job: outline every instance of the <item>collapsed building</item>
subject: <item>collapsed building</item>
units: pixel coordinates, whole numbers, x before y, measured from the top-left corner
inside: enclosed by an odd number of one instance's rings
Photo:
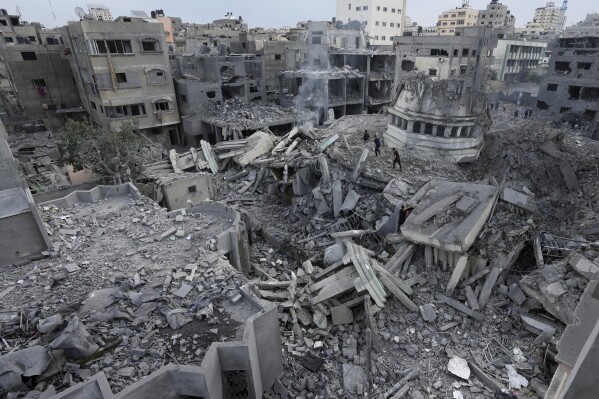
[[[395,84],[397,88],[392,108],[388,108],[393,118],[384,137],[385,145],[389,147],[413,146],[447,155],[457,162],[469,162],[477,159],[490,121],[487,111],[487,97],[482,91],[484,83],[488,77],[486,67],[493,63],[493,49],[497,42],[497,33],[494,29],[478,28],[463,28],[460,35],[433,37],[424,36],[399,38],[401,47],[397,54],[397,63]]]
[[[537,104],[538,109],[551,111],[554,115],[559,115],[566,120],[573,118],[578,122],[570,121],[574,124],[580,123],[588,126],[587,136],[599,140],[599,88],[597,68],[599,64],[599,36],[581,36],[575,37],[561,38],[552,43],[551,54],[548,71],[540,86]]]

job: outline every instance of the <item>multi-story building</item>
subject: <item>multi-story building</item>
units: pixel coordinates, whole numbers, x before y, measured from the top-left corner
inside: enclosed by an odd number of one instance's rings
[[[38,23],[21,23],[19,15],[8,15],[4,10],[0,10],[0,32],[4,39],[0,43],[0,70],[3,75],[0,96],[6,117],[6,123],[29,120],[44,120],[47,128],[56,127],[61,119],[53,117],[56,111],[80,107],[81,102],[73,80],[73,76],[68,60],[65,55],[59,30],[46,30]]]
[[[507,6],[499,2],[499,0],[492,0],[490,4],[488,4],[485,10],[480,10],[478,14],[478,25],[487,27],[491,27],[495,29],[500,29],[504,30],[508,33],[513,33],[515,29],[515,16],[511,14],[511,13]]]
[[[445,11],[438,17],[437,30],[438,34],[443,35],[455,35],[456,29],[475,26],[478,24],[478,19],[479,11],[472,8],[466,3],[461,7]]]
[[[70,53],[69,58],[83,105],[96,125],[106,128],[118,128],[124,122],[135,122],[143,133],[149,138],[167,146],[180,143],[178,126],[180,121],[163,25],[159,23],[137,18],[121,17],[114,21],[96,21],[84,20],[72,23],[63,28],[63,38],[69,47]]]
[[[406,0],[336,0],[336,16],[337,20],[346,23],[353,21],[360,21],[363,25],[369,41],[370,45],[393,45],[392,37],[402,35],[405,24]]]
[[[87,18],[94,20],[107,21],[111,21],[113,18],[109,8],[103,5],[97,4],[87,4],[88,9]]]
[[[593,14],[587,14],[586,19],[576,24],[566,28],[563,33],[563,37],[569,37],[592,36],[599,36],[599,13],[595,13]]]
[[[548,72],[540,87],[537,105],[539,109],[549,110],[557,114],[574,113],[578,114],[589,122],[591,127],[590,138],[599,139],[599,35],[561,38],[551,44],[551,55]]]
[[[491,68],[493,79],[503,82],[523,82],[528,81],[531,73],[539,73],[542,66],[547,48],[547,43],[541,42],[518,40],[500,39],[494,51],[494,61]]]
[[[232,41],[239,41],[239,35],[248,32],[248,24],[244,22],[242,17],[234,18],[229,17],[221,19],[215,20],[211,23],[204,24],[188,23],[184,23],[180,32],[179,39],[182,43],[176,45],[183,48],[185,39],[198,39],[202,45],[213,46],[216,44],[223,44],[229,47]]]
[[[554,2],[547,2],[545,6],[543,7],[536,8],[534,18],[532,22],[540,25],[543,32],[553,35],[558,35],[562,32],[558,31],[564,28],[566,20],[565,11],[562,7],[557,7]]]

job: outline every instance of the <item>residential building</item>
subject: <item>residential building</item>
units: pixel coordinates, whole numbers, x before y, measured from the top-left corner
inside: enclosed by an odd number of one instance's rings
[[[556,6],[554,2],[547,2],[545,6],[543,7],[536,8],[534,17],[532,23],[539,24],[545,33],[557,36],[561,33],[560,30],[565,26],[566,20],[565,12],[566,10],[561,7]]]
[[[93,20],[106,21],[111,21],[113,18],[109,8],[103,5],[97,4],[87,4],[88,12],[86,17]]]
[[[177,43],[177,47],[182,48],[186,39],[198,39],[201,44],[214,47],[219,44],[223,44],[228,47],[234,41],[239,41],[239,34],[248,32],[248,24],[244,22],[241,16],[237,18],[229,17],[216,20],[206,24],[184,23],[179,36],[181,43]]]
[[[578,115],[589,123],[590,129],[589,137],[599,140],[599,36],[562,37],[551,44],[551,57],[547,74],[540,87],[537,105],[539,109],[549,110],[556,114],[574,113]]]
[[[336,0],[336,19],[344,23],[348,23],[352,21],[358,21],[363,24],[368,40],[371,45],[393,45],[392,37],[402,35],[405,24],[405,13],[407,0]]]
[[[515,29],[515,16],[511,14],[511,13],[507,6],[499,2],[499,0],[492,0],[487,6],[485,10],[480,10],[478,14],[478,25],[487,27],[491,27],[495,29],[501,29],[508,33],[513,33]]]
[[[396,86],[400,83],[403,75],[412,72],[424,73],[433,80],[453,79],[469,81],[468,86],[475,86],[480,89],[479,83],[484,79],[484,67],[493,64],[493,51],[497,43],[497,31],[488,28],[476,27],[458,29],[457,35],[451,36],[405,36],[393,38],[397,43],[396,59],[395,78]]]
[[[479,11],[472,8],[466,4],[461,7],[445,11],[439,16],[436,29],[439,35],[455,35],[456,29],[475,26],[478,24],[478,19]]]
[[[365,107],[369,113],[378,113],[383,106],[388,106],[392,98],[396,57],[394,53],[390,51],[350,49],[342,49],[331,52],[330,59],[330,63],[333,68],[343,68],[348,65],[365,75],[363,92],[365,96],[364,101]]]
[[[163,25],[155,21],[126,17],[121,17],[114,21],[96,21],[84,20],[72,23],[63,28],[63,38],[69,47],[70,53],[69,58],[83,105],[95,124],[104,128],[119,128],[123,122],[136,122],[143,134],[150,139],[168,146],[181,143],[178,126],[180,121]]]
[[[524,82],[528,81],[531,73],[541,74],[540,67],[543,67],[543,62],[547,48],[547,43],[541,42],[519,40],[499,39],[496,47],[494,51],[494,61],[491,68],[493,79],[503,82]]]
[[[592,36],[599,37],[599,13],[594,13],[592,14],[587,14],[585,20],[566,28],[563,33],[563,37],[571,37]]]
[[[19,15],[7,15],[4,10],[0,10],[0,32],[4,38],[0,43],[0,73],[4,76],[2,86],[1,99],[6,116],[5,120],[7,124],[18,121],[35,120],[44,120],[47,128],[57,127],[60,122],[60,118],[56,118],[54,114],[58,109],[64,111],[68,109],[79,108],[81,103],[74,81],[72,72],[65,51],[59,31],[55,30],[46,30],[38,23],[21,23]]]

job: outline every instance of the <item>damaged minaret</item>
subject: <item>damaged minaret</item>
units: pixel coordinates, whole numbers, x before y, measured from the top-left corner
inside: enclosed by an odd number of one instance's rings
[[[491,120],[488,111],[487,98],[483,90],[487,74],[486,67],[492,60],[492,40],[487,40],[489,35],[485,29],[472,28],[464,29],[461,35],[440,40],[436,37],[416,37],[404,43],[400,40],[397,55],[396,98],[389,110],[393,118],[384,137],[385,144],[390,147],[404,147],[411,146],[425,151],[436,152],[449,155],[457,162],[470,162],[477,159],[483,146],[484,137],[490,126]]]

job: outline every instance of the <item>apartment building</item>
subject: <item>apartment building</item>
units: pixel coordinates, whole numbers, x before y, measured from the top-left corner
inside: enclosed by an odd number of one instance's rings
[[[547,50],[547,43],[517,40],[500,39],[494,51],[494,63],[490,66],[495,80],[503,82],[522,82],[528,80],[530,73],[536,72],[540,74],[540,69],[543,65],[543,61]]]
[[[536,8],[534,17],[532,22],[540,25],[543,32],[550,34],[559,34],[561,29],[565,26],[566,18],[564,9],[555,5],[555,2],[547,2],[545,6],[543,7]]]
[[[30,120],[44,120],[46,128],[57,127],[61,120],[55,116],[55,112],[80,107],[81,102],[74,81],[68,59],[65,55],[60,32],[56,30],[46,30],[38,23],[21,23],[19,15],[8,15],[5,10],[0,10],[0,77],[1,85],[0,98],[5,114],[5,123]]]
[[[70,51],[69,58],[83,105],[96,125],[106,128],[119,128],[123,122],[136,122],[144,135],[150,139],[168,146],[180,143],[179,126],[180,121],[164,29],[162,24],[156,21],[125,17],[121,17],[114,21],[98,21],[84,20],[72,23],[63,28],[63,38]]]
[[[445,11],[439,16],[436,29],[438,34],[443,35],[455,35],[456,29],[475,26],[478,24],[478,17],[479,11],[467,6],[463,6],[457,8]]]
[[[499,0],[492,0],[490,4],[488,4],[485,10],[480,10],[478,14],[478,25],[487,27],[491,27],[495,29],[503,29],[508,33],[513,33],[515,29],[515,16],[511,14],[511,13],[507,6],[499,2]]]
[[[406,0],[337,0],[336,5],[336,16],[337,20],[347,23],[353,21],[359,21],[363,24],[368,40],[371,45],[393,45],[393,36],[402,36],[405,24]]]
[[[599,139],[599,36],[581,36],[575,37],[560,38],[551,45],[551,57],[547,74],[540,87],[537,106],[540,109],[549,110],[557,114],[575,113],[579,115],[590,123],[591,129],[590,138]]]

